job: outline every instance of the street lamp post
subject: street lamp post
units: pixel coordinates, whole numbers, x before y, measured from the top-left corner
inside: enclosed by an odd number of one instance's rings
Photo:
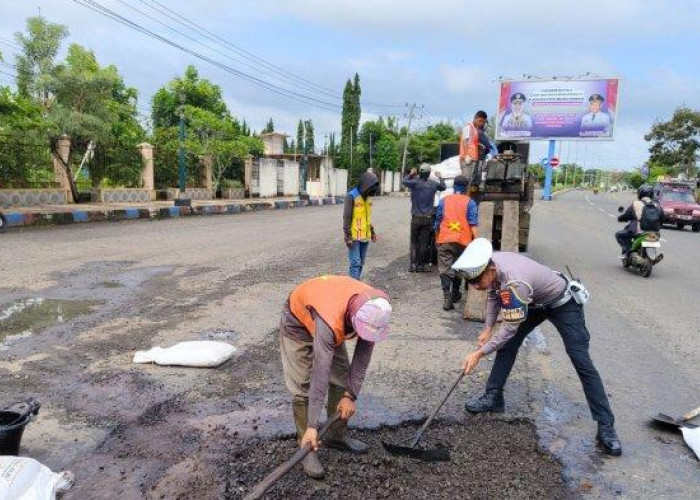
[[[185,119],[184,115],[185,93],[180,93],[179,120],[179,193],[178,198],[175,199],[175,206],[191,206],[191,200],[185,197],[186,181],[185,147]]]

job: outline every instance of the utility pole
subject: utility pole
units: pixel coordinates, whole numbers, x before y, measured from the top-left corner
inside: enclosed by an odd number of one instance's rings
[[[373,147],[372,142],[372,134],[370,131],[369,136],[369,153],[370,167],[372,170],[373,172],[373,160],[372,151]]]
[[[186,182],[185,151],[184,146],[185,134],[184,106],[186,97],[183,91],[180,95],[179,124],[179,185],[180,193],[184,195]]]
[[[351,124],[350,129],[350,136],[349,138],[350,144],[349,143],[350,148],[350,170],[351,176],[354,171],[353,152],[353,128]]]
[[[412,122],[415,116],[415,112],[416,108],[423,109],[424,105],[417,105],[416,103],[410,104],[407,103],[406,105],[409,109],[405,117],[408,118],[408,121],[402,160],[401,173],[401,179],[403,179],[405,175],[406,162],[407,158],[407,149],[409,141],[410,135],[410,130]],[[401,189],[404,190],[403,183]]]

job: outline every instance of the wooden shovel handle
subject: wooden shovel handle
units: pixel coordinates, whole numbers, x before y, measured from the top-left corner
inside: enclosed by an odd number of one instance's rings
[[[409,446],[414,449],[422,437],[423,433],[432,422],[435,417],[439,411],[461,381],[465,375],[464,371],[460,370],[459,376],[457,378],[438,406],[437,406],[429,417],[419,430],[416,435]]]
[[[307,443],[297,451],[293,457],[276,468],[248,493],[243,500],[256,500],[261,498],[266,492],[272,486],[295,466],[303,460],[311,451],[311,445]],[[320,429],[318,435],[320,440],[331,426],[340,419],[340,415],[337,411],[333,416],[326,421]]]
[[[686,422],[687,421],[692,419],[700,415],[700,407],[698,407],[686,413],[682,416],[682,421]]]

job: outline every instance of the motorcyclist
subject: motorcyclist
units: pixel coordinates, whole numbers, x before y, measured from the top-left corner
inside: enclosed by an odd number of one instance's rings
[[[616,239],[621,248],[622,252],[621,259],[625,259],[629,252],[633,239],[642,232],[639,222],[645,205],[651,203],[655,204],[658,210],[660,219],[659,222],[663,222],[664,213],[659,203],[653,199],[654,194],[654,190],[652,186],[646,184],[639,187],[637,193],[638,197],[618,218],[618,222],[628,222],[624,229],[615,233]]]

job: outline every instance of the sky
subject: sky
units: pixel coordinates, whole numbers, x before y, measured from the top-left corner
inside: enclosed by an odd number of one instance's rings
[[[93,50],[101,65],[115,64],[128,85],[139,89],[139,111],[149,113],[151,95],[193,63],[202,75],[221,87],[226,101],[233,114],[259,131],[271,117],[277,130],[295,136],[298,119],[311,119],[315,125],[317,147],[323,145],[327,134],[340,131],[341,94],[346,81],[357,72],[361,79],[363,120],[392,114],[405,123],[406,102],[422,105],[415,127],[420,129],[443,120],[462,126],[479,108],[495,115],[500,78],[544,78],[589,75],[621,78],[618,114],[614,141],[558,142],[557,156],[590,167],[631,169],[640,166],[649,156],[644,136],[656,120],[668,119],[680,104],[697,108],[700,99],[699,0],[529,0],[458,1],[354,0],[350,3],[328,0],[196,0],[91,0],[180,45],[227,66],[228,71],[100,15],[74,0],[0,0],[0,49],[7,64],[14,62],[13,33],[24,30],[26,17],[40,13],[50,21],[66,25],[71,33],[59,56],[63,57],[69,43],[78,43]],[[531,162],[546,155],[545,141],[532,141]],[[8,84],[13,67],[0,63],[0,84]],[[188,28],[188,21],[219,37],[213,41]],[[282,91],[287,97],[269,90],[270,83]],[[166,14],[186,24],[178,24]]]

